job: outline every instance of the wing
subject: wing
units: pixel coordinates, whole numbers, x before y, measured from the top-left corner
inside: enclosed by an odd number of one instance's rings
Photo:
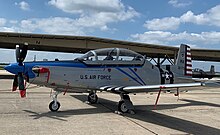
[[[106,91],[110,91],[116,93],[120,93],[122,92],[127,93],[131,93],[148,92],[154,92],[160,89],[162,90],[166,90],[168,88],[175,88],[190,87],[194,87],[203,86],[204,84],[200,82],[196,83],[190,83],[174,84],[166,84],[156,85],[152,85],[136,86],[106,86],[100,87],[100,90]]]

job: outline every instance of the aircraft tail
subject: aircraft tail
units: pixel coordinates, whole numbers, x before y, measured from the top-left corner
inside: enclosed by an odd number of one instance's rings
[[[213,74],[215,74],[215,69],[214,65],[211,65],[210,69],[210,73]]]
[[[188,77],[192,77],[192,66],[191,51],[190,46],[183,44],[181,44],[178,54],[176,63],[175,65],[177,66],[177,70],[176,73],[182,76]]]

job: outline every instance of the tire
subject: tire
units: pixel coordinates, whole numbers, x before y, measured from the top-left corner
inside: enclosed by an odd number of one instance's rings
[[[125,103],[122,99],[122,101],[119,101],[118,107],[118,111],[123,112],[121,113],[126,113],[130,110],[128,109],[127,108]]]
[[[60,107],[60,104],[57,100],[57,105],[55,107],[55,102],[53,100],[49,105],[49,109],[53,112],[54,112],[58,111]]]
[[[90,93],[88,96],[88,101],[92,104],[98,103],[97,102],[98,100],[98,96],[94,93]]]

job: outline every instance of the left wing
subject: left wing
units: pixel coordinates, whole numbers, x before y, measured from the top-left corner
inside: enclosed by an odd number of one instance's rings
[[[205,84],[203,83],[200,82],[196,83],[190,83],[174,84],[168,84],[152,85],[136,86],[106,86],[100,87],[100,90],[106,91],[110,91],[118,93],[124,92],[128,93],[132,93],[147,92],[153,92],[157,89],[166,90],[164,89],[170,88],[174,88],[191,87],[202,86]]]

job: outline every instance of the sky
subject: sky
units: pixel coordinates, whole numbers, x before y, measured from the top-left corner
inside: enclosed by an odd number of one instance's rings
[[[28,33],[51,34],[83,36],[92,36],[112,39],[148,43],[171,46],[178,46],[183,43],[189,45],[193,48],[220,49],[220,0],[34,0],[0,0],[0,32],[17,32]],[[27,60],[33,60],[35,54],[39,61],[45,58],[50,59],[58,58],[61,59],[70,59],[74,57],[74,54],[40,52],[30,51],[28,54]],[[14,50],[0,49],[0,62],[15,62]],[[202,68],[209,68],[210,63],[205,64],[201,62],[196,62],[196,66],[200,66]],[[218,67],[220,68],[220,64],[214,63]]]

